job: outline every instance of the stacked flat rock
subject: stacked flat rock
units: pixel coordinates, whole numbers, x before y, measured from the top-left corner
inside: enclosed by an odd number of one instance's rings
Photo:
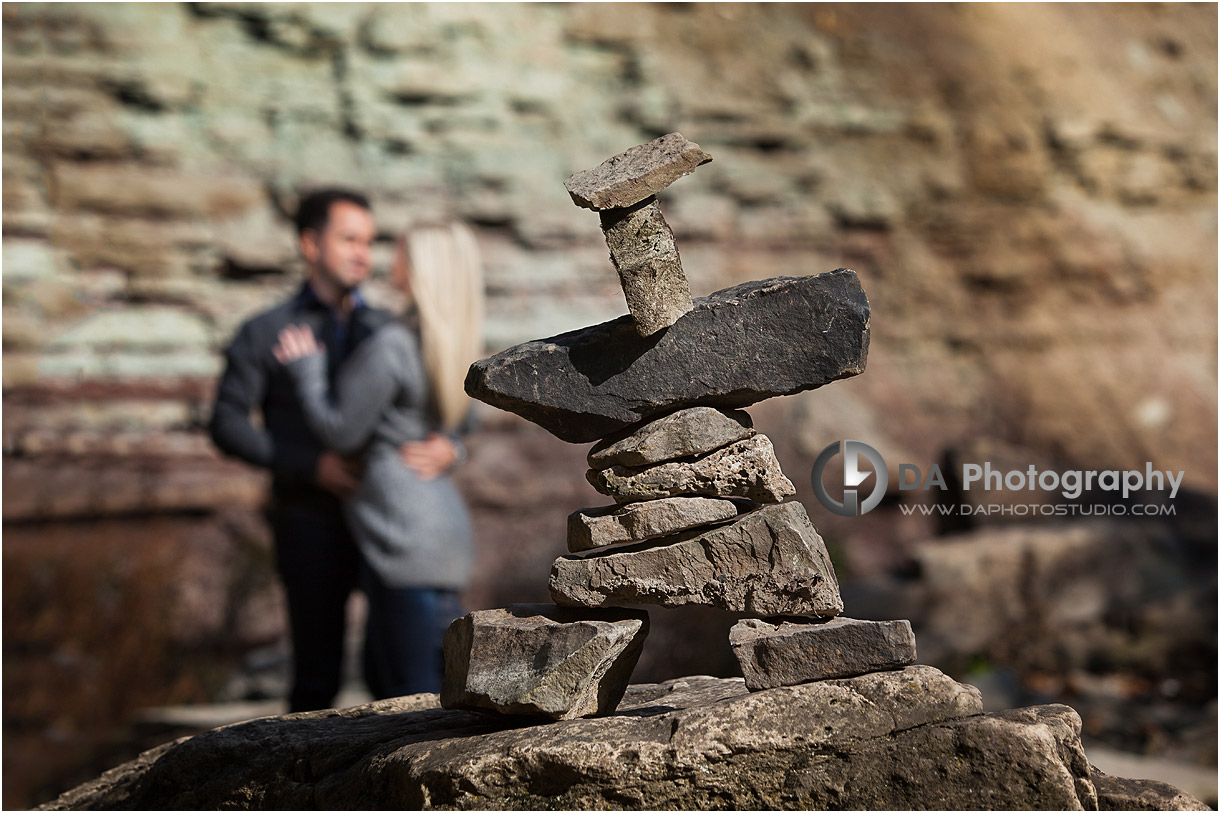
[[[791,614],[833,616],[842,609],[837,582],[823,543],[799,503],[779,504],[796,490],[780,468],[769,439],[755,431],[747,413],[692,406],[647,423],[634,431],[602,440],[589,451],[587,480],[600,492],[619,501],[621,505],[583,509],[569,516],[568,549],[574,553],[593,551],[587,555],[562,557],[554,563],[550,583],[552,600],[563,606],[600,607],[646,604],[669,606],[703,604],[733,611],[773,615]]]
[[[613,712],[636,661],[648,625],[645,613],[625,607],[705,605],[748,615],[732,629],[730,641],[751,691],[901,667],[913,662],[915,650],[909,623],[845,620],[837,579],[825,546],[800,502],[785,502],[796,490],[780,468],[772,445],[740,408],[770,397],[810,390],[863,371],[868,355],[869,303],[853,270],[749,282],[692,301],[671,230],[663,219],[656,194],[712,158],[679,133],[671,133],[570,177],[565,184],[575,204],[598,211],[611,258],[625,294],[628,317],[511,348],[471,366],[464,385],[468,395],[527,418],[568,442],[596,442],[588,454],[587,481],[614,504],[578,510],[568,517],[568,554],[555,560],[548,585],[555,605],[532,605],[470,614],[454,623],[446,636],[444,706],[561,718]]]
[[[568,549],[579,556],[562,556],[553,564],[550,586],[553,601],[562,606],[597,608],[650,604],[671,607],[698,603],[748,615],[731,629],[730,644],[751,691],[899,668],[915,662],[915,640],[908,621],[867,621],[837,617],[843,609],[834,570],[824,544],[800,503],[782,501],[796,491],[777,462],[770,440],[756,431],[745,411],[691,406],[600,441],[588,453],[587,481],[620,504],[579,510],[568,519]]]
[[[874,622],[839,617],[818,623],[796,623],[786,620],[743,619],[730,630],[730,643],[744,674],[747,688],[752,691],[825,679],[851,677],[877,671],[902,668],[915,662],[915,638],[907,620]]]
[[[694,300],[692,309],[663,331],[641,338],[630,315],[549,338],[529,341],[472,364],[464,386],[470,396],[534,422],[568,443],[593,442],[684,408],[702,405],[733,410],[770,398],[809,390],[863,372],[867,359],[870,311],[856,272],[840,269],[816,276],[775,278],[744,283]]]

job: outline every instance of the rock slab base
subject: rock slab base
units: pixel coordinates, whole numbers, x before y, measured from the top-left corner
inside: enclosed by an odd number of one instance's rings
[[[629,688],[616,715],[540,725],[438,708],[435,695],[414,695],[353,708],[258,719],[161,746],[57,798],[48,809],[625,809],[1097,809],[1099,802],[1172,804],[1171,809],[1206,809],[1189,794],[1097,794],[1080,742],[1080,718],[1067,706],[1043,706],[982,715],[979,692],[923,665],[900,670],[749,693],[740,679],[694,677]]]

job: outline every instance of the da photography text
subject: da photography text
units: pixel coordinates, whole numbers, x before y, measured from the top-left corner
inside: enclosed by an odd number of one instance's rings
[[[1176,497],[1186,472],[1155,469],[1149,461],[1142,470],[1072,470],[1061,472],[1030,465],[1025,469],[1003,470],[995,468],[988,462],[963,464],[955,479],[962,490],[1059,492],[1065,499],[1074,500],[1091,491],[1121,492],[1123,499],[1146,492],[1168,492],[1169,499]],[[857,516],[868,512],[879,504],[887,487],[889,470],[879,451],[858,439],[831,443],[820,453],[813,466],[811,483],[816,496],[826,509],[843,516]],[[898,466],[898,490],[903,491],[949,490],[948,482],[941,466],[934,463],[925,471],[915,464],[901,462]],[[831,460],[841,454],[843,458],[843,501],[836,500],[827,491],[824,479],[826,469]],[[862,461],[867,461],[872,470],[861,468]]]

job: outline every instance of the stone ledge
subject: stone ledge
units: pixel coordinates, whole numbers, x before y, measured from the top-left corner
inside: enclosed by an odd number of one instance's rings
[[[67,793],[40,809],[220,808],[595,809],[631,807],[655,809],[988,809],[1096,809],[1098,797],[1079,739],[1080,718],[1067,706],[1043,706],[982,715],[979,690],[952,680],[931,666],[912,666],[901,670],[748,693],[741,680],[699,676],[630,687],[615,715],[532,726],[467,712],[439,710],[436,695],[414,695],[343,710],[270,717],[225,727],[158,748]],[[1179,805],[1198,803],[1183,793],[1173,797]]]

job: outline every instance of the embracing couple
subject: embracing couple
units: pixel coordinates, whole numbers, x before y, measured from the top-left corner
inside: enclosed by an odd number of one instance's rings
[[[399,238],[392,280],[411,304],[401,318],[365,304],[358,287],[369,275],[376,229],[368,199],[349,190],[327,189],[305,197],[295,221],[308,278],[292,298],[244,323],[227,351],[210,427],[215,444],[223,451],[273,472],[271,519],[278,569],[286,591],[294,658],[291,712],[330,707],[341,686],[347,598],[357,587],[367,595],[369,608],[363,667],[369,690],[378,698],[439,690],[443,668],[441,645],[445,629],[461,612],[457,592],[468,584],[473,554],[469,515],[447,472],[465,456],[460,439],[470,407],[461,387],[467,367],[481,354],[482,278],[474,235],[458,224],[417,228]]]

